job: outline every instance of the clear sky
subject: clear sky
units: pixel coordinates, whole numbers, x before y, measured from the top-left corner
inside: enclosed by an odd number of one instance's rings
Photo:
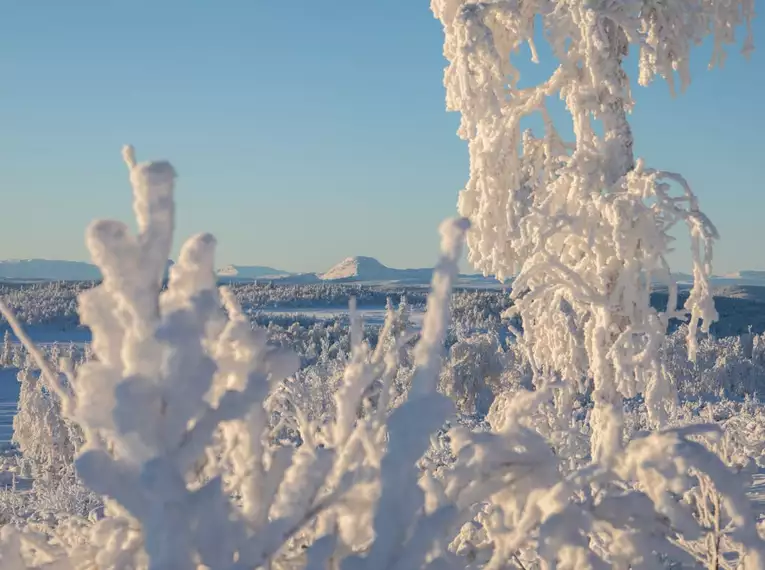
[[[120,150],[123,143],[135,144],[139,159],[170,158],[178,171],[178,238],[206,230],[219,237],[219,264],[257,264],[304,272],[322,270],[350,255],[370,255],[393,267],[429,266],[436,259],[438,221],[455,213],[456,196],[467,177],[467,148],[455,133],[459,117],[444,111],[442,31],[425,0],[250,0],[36,1],[8,0],[0,13],[0,258],[88,259],[83,243],[83,228],[93,217],[131,219],[130,194]],[[733,49],[724,70],[705,71],[710,51],[707,45],[694,52],[693,83],[687,93],[673,100],[663,82],[635,92],[636,109],[632,117],[637,151],[653,167],[681,172],[688,178],[723,236],[716,253],[715,272],[765,268],[765,194],[763,190],[765,61],[760,50],[747,62]],[[755,44],[765,46],[765,21],[755,20]],[[688,268],[685,254],[674,257],[676,269]],[[540,73],[527,64],[520,71],[533,79]]]

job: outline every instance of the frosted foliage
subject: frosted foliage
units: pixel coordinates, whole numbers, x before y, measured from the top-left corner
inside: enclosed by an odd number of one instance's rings
[[[12,348],[9,331],[5,331],[4,335],[3,340],[2,352],[0,352],[0,367],[7,367],[11,365],[13,359],[12,354]]]
[[[444,55],[450,61],[444,75],[447,109],[461,112],[460,136],[469,142],[470,178],[459,198],[459,212],[473,222],[468,234],[469,260],[479,269],[502,279],[516,274],[512,294],[523,323],[524,340],[538,376],[559,375],[574,382],[590,377],[594,383],[593,452],[607,457],[619,447],[621,424],[620,399],[644,392],[653,423],[662,423],[673,394],[657,363],[657,349],[671,317],[689,315],[689,356],[694,358],[697,328],[704,330],[717,318],[709,286],[715,227],[702,212],[688,183],[679,174],[653,169],[633,155],[633,139],[627,117],[633,106],[629,82],[622,61],[631,46],[639,50],[639,84],[646,85],[657,75],[685,89],[689,82],[690,46],[710,36],[715,44],[711,66],[724,62],[724,46],[733,42],[735,28],[753,18],[753,0],[656,2],[645,0],[552,2],[548,0],[510,1],[432,0],[431,7],[445,31]],[[665,258],[671,247],[670,229],[684,223],[690,236],[694,286],[683,311],[676,309],[677,292]],[[548,79],[533,87],[518,88],[519,74],[509,55],[528,45],[534,61],[539,57],[534,43],[543,33],[558,64]],[[559,95],[571,115],[575,140],[563,141],[547,112],[547,100]],[[662,313],[649,307],[649,289],[657,278],[670,286],[669,307]],[[544,133],[538,137],[520,128],[522,119],[536,113],[544,120]],[[752,49],[751,37],[747,37],[743,51]]]
[[[18,404],[18,411],[13,420],[13,441],[19,448],[27,462],[41,472],[35,475],[59,475],[71,464],[78,439],[75,427],[61,416],[59,399],[49,392],[42,389],[41,380],[36,373],[28,369],[22,369],[17,376],[21,385]]]
[[[603,461],[590,461],[577,432],[581,420],[562,412],[574,408],[572,384],[550,381],[529,390],[523,344],[500,350],[499,339],[489,334],[458,340],[446,354],[452,291],[469,222],[464,218],[443,223],[441,258],[435,270],[421,335],[411,350],[412,369],[400,364],[409,310],[392,308],[373,348],[351,303],[350,342],[333,363],[318,362],[310,378],[298,373],[297,355],[268,343],[266,331],[253,327],[230,289],[217,287],[213,267],[215,239],[204,233],[186,241],[163,289],[162,277],[173,234],[175,172],[168,163],[136,163],[131,150],[126,155],[134,191],[138,235],[116,222],[95,222],[86,233],[92,256],[105,276],[102,284],[79,295],[81,319],[93,332],[93,357],[56,375],[2,302],[0,308],[18,337],[41,372],[26,370],[20,443],[31,455],[44,455],[43,444],[58,453],[76,453],[75,466],[85,488],[59,477],[44,493],[0,497],[10,523],[0,527],[0,568],[12,570],[271,570],[316,569],[349,570],[486,568],[649,569],[668,563],[710,564],[723,558],[749,570],[765,568],[764,550],[746,494],[745,456],[761,452],[742,435],[761,432],[761,418],[749,412],[727,422],[736,437],[705,424],[637,433]],[[463,396],[476,388],[471,370],[481,370],[489,384],[513,387],[493,400],[484,426],[471,430],[455,421],[455,403],[437,390],[444,381]],[[70,421],[85,440],[69,448],[56,438]],[[329,392],[306,408],[298,404],[322,386]],[[751,342],[754,356],[762,357],[759,337]],[[284,440],[286,421],[293,441]],[[52,456],[51,464],[70,460]]]
[[[133,236],[122,222],[97,221],[88,228],[87,245],[104,278],[102,284],[79,295],[81,321],[93,331],[93,359],[83,363],[69,379],[72,390],[50,371],[6,306],[3,314],[36,358],[48,385],[60,398],[62,412],[82,429],[84,441],[74,464],[85,485],[105,498],[105,517],[93,524],[73,519],[47,534],[4,527],[0,538],[2,568],[225,569],[324,567],[331,558],[349,569],[423,566],[448,530],[467,514],[450,503],[434,510],[432,493],[421,489],[418,461],[453,410],[452,401],[436,392],[450,313],[449,304],[468,221],[448,221],[441,227],[443,256],[436,269],[420,340],[415,347],[410,395],[389,414],[387,402],[397,370],[398,343],[379,343],[374,351],[362,338],[360,321],[353,317],[350,356],[335,396],[335,416],[319,425],[295,410],[302,444],[297,448],[277,442],[270,424],[270,402],[279,382],[298,370],[296,355],[267,345],[264,331],[253,330],[230,291],[217,288],[213,268],[215,240],[205,233],[186,241],[163,291],[162,278],[171,246],[174,221],[174,170],[167,162],[137,163],[130,147],[124,154],[133,187],[138,233]],[[382,392],[377,407],[359,417],[373,384]],[[405,308],[400,316],[391,312],[382,336],[391,334],[406,321]]]
[[[449,349],[449,358],[442,373],[441,384],[443,391],[455,399],[459,410],[466,413],[478,413],[484,416],[488,411],[492,396],[491,387],[497,385],[505,363],[496,335],[482,334],[458,341]]]

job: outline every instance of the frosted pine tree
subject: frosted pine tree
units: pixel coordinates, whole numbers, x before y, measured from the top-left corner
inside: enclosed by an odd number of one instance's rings
[[[10,363],[12,367],[17,368],[22,368],[24,361],[24,350],[22,346],[17,344],[12,346],[11,352],[11,356]]]
[[[48,358],[51,365],[54,369],[58,368],[59,364],[59,360],[61,359],[61,349],[58,342],[54,342],[51,346]]]
[[[592,448],[595,458],[610,458],[622,445],[622,398],[643,393],[653,423],[661,425],[673,393],[658,364],[657,351],[671,317],[690,317],[688,341],[692,359],[698,329],[705,331],[717,317],[709,286],[715,227],[700,208],[688,182],[679,174],[650,168],[635,154],[628,116],[634,105],[624,61],[630,47],[639,51],[639,85],[648,85],[657,75],[665,78],[673,91],[678,80],[681,91],[689,85],[690,47],[710,36],[715,44],[711,65],[723,63],[725,45],[734,42],[733,30],[753,17],[753,0],[675,2],[576,0],[570,1],[432,0],[432,10],[444,25],[445,39],[447,109],[461,112],[460,136],[469,142],[470,178],[459,199],[459,212],[473,222],[468,236],[469,260],[482,271],[502,279],[515,274],[512,297],[523,322],[523,339],[539,381],[561,377],[573,385],[591,381],[594,404]],[[672,241],[669,231],[685,224],[691,240],[694,286],[683,310],[676,310],[677,292],[665,257]],[[535,42],[542,36],[548,41],[558,65],[548,79],[533,87],[518,88],[519,72],[508,55],[527,43],[534,61],[538,60]],[[561,97],[573,121],[574,141],[563,141],[548,113],[547,102],[550,97]],[[667,310],[655,311],[649,304],[650,286],[659,279],[671,288]],[[542,117],[545,131],[539,136],[521,130],[521,120],[535,114]],[[744,44],[745,53],[753,48],[749,35]]]
[[[11,365],[12,361],[12,348],[9,331],[8,333],[7,329],[4,334],[3,341],[2,351],[0,354],[0,367],[7,367]]]

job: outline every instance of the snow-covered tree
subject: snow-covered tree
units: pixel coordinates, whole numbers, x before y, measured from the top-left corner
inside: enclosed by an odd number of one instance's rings
[[[444,392],[456,400],[458,409],[462,412],[469,414],[477,413],[483,416],[488,412],[494,396],[493,389],[497,387],[505,365],[504,353],[501,348],[497,335],[492,333],[482,333],[459,339],[449,350],[449,357],[445,364],[441,379],[441,385]]]
[[[25,466],[33,476],[45,479],[57,478],[72,467],[78,439],[76,435],[76,430],[62,413],[60,400],[55,394],[45,387],[45,382],[39,370],[33,370],[31,363],[18,372],[18,380],[21,384],[19,398],[17,406],[18,410],[13,420],[13,436],[12,440],[23,454]]]
[[[671,317],[690,315],[688,341],[693,359],[698,327],[706,331],[716,315],[709,286],[715,227],[701,210],[688,182],[679,174],[650,168],[634,154],[628,115],[634,106],[624,60],[630,48],[639,50],[639,83],[646,86],[657,75],[665,78],[673,90],[678,77],[681,90],[689,86],[690,47],[710,36],[714,43],[711,66],[724,62],[726,45],[734,41],[734,29],[753,18],[753,0],[691,0],[678,2],[585,0],[555,2],[548,0],[432,0],[432,10],[444,25],[444,53],[449,62],[445,75],[448,109],[461,112],[460,136],[468,141],[471,176],[459,199],[459,211],[473,222],[468,237],[469,259],[477,268],[500,279],[515,274],[512,296],[523,323],[523,339],[538,378],[560,377],[577,384],[583,379],[593,382],[593,454],[600,459],[614,455],[621,446],[622,398],[644,393],[653,424],[661,424],[672,398],[671,385],[663,377],[656,354]],[[676,310],[677,289],[665,258],[672,241],[670,230],[683,223],[689,231],[693,261],[694,286],[683,311]],[[538,58],[535,42],[542,38],[548,41],[557,64],[549,78],[535,86],[518,88],[519,73],[510,56],[526,43],[535,62]],[[563,141],[547,111],[548,98],[561,97],[573,121],[574,141]],[[656,279],[664,280],[671,290],[666,311],[655,311],[649,304],[650,287]],[[522,120],[534,113],[542,117],[545,131],[539,137],[521,129]],[[753,48],[749,35],[744,44],[744,53]]]
[[[0,354],[0,367],[7,367],[11,365],[12,361],[12,346],[9,331],[6,330],[4,334],[3,339],[2,351]]]
[[[50,347],[48,353],[48,359],[52,367],[57,370],[59,366],[59,361],[62,359],[61,348],[58,342],[54,342]]]
[[[22,345],[18,344],[14,344],[12,348],[11,353],[11,366],[16,368],[20,368],[24,365],[25,359],[25,351]]]

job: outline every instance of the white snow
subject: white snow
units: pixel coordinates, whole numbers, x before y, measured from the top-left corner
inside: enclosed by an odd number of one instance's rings
[[[370,257],[360,256],[349,257],[337,264],[320,276],[325,280],[336,280],[349,279],[379,281],[391,280],[396,271],[387,267],[375,259]]]

